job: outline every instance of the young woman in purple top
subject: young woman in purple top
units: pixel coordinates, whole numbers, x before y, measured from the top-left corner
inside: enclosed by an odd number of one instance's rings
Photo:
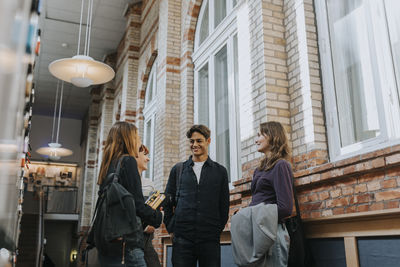
[[[254,173],[251,186],[252,198],[251,206],[261,203],[272,204],[277,204],[278,210],[278,223],[277,239],[265,261],[267,267],[271,266],[276,267],[287,266],[290,240],[289,236],[284,223],[285,218],[291,215],[293,208],[293,198],[292,183],[293,175],[291,165],[288,161],[290,157],[290,151],[287,138],[286,133],[282,125],[278,122],[269,122],[260,124],[260,129],[256,140],[257,150],[265,155]]]

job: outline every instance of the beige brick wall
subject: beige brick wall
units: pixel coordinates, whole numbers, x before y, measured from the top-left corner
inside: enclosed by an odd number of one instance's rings
[[[240,119],[242,179],[234,183],[235,188],[231,192],[231,215],[238,207],[247,205],[251,199],[250,189],[251,177],[261,155],[256,150],[254,140],[260,123],[273,120],[281,121],[287,130],[292,143],[296,182],[304,218],[312,218],[365,211],[399,208],[399,195],[400,179],[398,175],[400,146],[389,148],[338,162],[328,163],[327,143],[323,107],[315,16],[312,0],[239,0],[238,12],[247,19],[249,30],[249,84],[247,88],[239,88],[239,113],[247,115]],[[158,92],[155,96],[156,106],[154,172],[156,189],[164,190],[171,167],[177,162],[186,158],[189,154],[185,133],[193,123],[194,79],[192,55],[194,48],[195,31],[202,0],[146,0],[132,6],[127,16],[126,34],[122,39],[115,57],[116,77],[114,83],[108,86],[111,90],[99,89],[97,94],[93,94],[93,102],[90,109],[90,124],[87,145],[83,202],[81,226],[87,225],[92,214],[95,197],[98,166],[104,139],[113,119],[121,119],[134,122],[143,137],[143,113],[145,92],[151,67],[157,61],[157,82]],[[157,252],[162,253],[162,243],[160,237],[154,241]]]
[[[320,164],[327,161],[327,146],[326,133],[322,103],[322,91],[319,73],[319,65],[315,17],[313,6],[313,2],[308,0],[300,1],[291,0],[285,1],[284,12],[286,32],[286,43],[289,86],[292,132],[291,136],[292,140],[293,155],[297,156],[311,152],[315,150],[321,151],[316,161],[307,162],[302,165],[298,164],[301,160],[295,160],[295,162],[298,168],[305,168],[317,163]]]
[[[86,155],[85,164],[83,170],[83,183],[82,181],[83,189],[82,207],[81,210],[80,225],[85,226],[89,225],[91,218],[93,210],[94,197],[96,193],[97,171],[97,139],[98,117],[99,110],[98,100],[92,95],[93,99],[89,109],[88,116],[88,131],[87,138]]]
[[[179,160],[179,121],[180,107],[179,103],[180,91],[180,48],[181,16],[180,12],[181,8],[181,0],[160,0],[159,17],[159,29],[158,36],[159,40],[163,40],[163,42],[158,42],[158,78],[157,82],[158,92],[158,100],[155,130],[155,160],[158,166],[154,170],[154,174],[156,178],[155,184],[156,188],[164,188],[170,171],[171,166]]]

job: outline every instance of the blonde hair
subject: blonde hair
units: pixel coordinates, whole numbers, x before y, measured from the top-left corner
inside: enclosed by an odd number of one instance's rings
[[[258,169],[264,171],[266,171],[274,167],[278,160],[283,159],[290,161],[290,150],[287,137],[286,132],[284,128],[281,123],[273,121],[260,124],[260,133],[268,138],[269,151],[268,151],[260,162]]]
[[[137,157],[139,149],[138,145],[140,141],[138,134],[138,131],[136,126],[127,122],[116,122],[112,127],[109,132],[105,145],[99,174],[97,183],[101,185],[107,173],[109,167],[113,160],[118,159],[124,154],[128,154],[128,155],[133,157]]]

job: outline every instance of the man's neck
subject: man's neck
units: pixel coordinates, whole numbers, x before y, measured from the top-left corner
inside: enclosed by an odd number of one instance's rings
[[[192,160],[195,162],[203,162],[207,160],[208,156],[207,154],[198,156],[193,155],[192,158]]]

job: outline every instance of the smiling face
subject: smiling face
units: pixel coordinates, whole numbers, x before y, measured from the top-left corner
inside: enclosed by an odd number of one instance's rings
[[[270,148],[269,143],[269,137],[263,134],[259,131],[258,130],[256,141],[255,139],[255,143],[257,147],[257,151],[265,154],[266,153],[268,152]]]
[[[207,159],[208,155],[208,147],[211,141],[210,138],[206,139],[201,133],[197,132],[193,132],[192,136],[189,139],[190,144],[190,148],[192,152],[194,162],[195,161],[204,161]]]

